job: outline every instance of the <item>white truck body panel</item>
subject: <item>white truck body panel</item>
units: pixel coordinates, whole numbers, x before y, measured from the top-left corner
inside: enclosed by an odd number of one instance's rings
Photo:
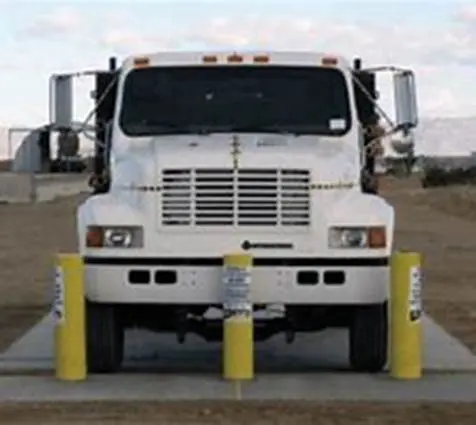
[[[386,284],[389,278],[388,267],[348,267],[318,267],[321,274],[326,271],[345,270],[347,283],[343,285],[327,285],[305,286],[296,284],[296,270],[315,270],[317,267],[255,267],[252,272],[251,298],[254,304],[276,304],[303,305],[316,304],[344,305],[378,303],[388,298],[388,288]],[[178,285],[132,285],[127,283],[127,271],[132,267],[110,266],[89,266],[86,273],[88,298],[92,301],[119,303],[198,304],[221,304],[223,300],[222,277],[222,270],[220,266],[206,267],[171,266],[144,267],[150,271],[178,269]],[[141,266],[132,268],[145,269]]]

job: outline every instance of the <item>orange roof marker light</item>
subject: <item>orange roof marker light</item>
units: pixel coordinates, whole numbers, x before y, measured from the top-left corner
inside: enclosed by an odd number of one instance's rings
[[[321,64],[324,66],[335,66],[338,64],[338,60],[336,57],[332,56],[324,56],[321,60]]]
[[[147,67],[150,65],[150,59],[147,57],[135,57],[133,60],[134,65],[136,68]]]
[[[235,53],[233,54],[228,56],[227,58],[227,62],[230,63],[242,63],[243,61],[243,56],[239,55]]]
[[[217,56],[209,55],[205,55],[207,56],[203,56],[202,61],[204,63],[217,63],[218,61],[218,60]]]
[[[269,63],[270,59],[269,56],[265,55],[257,55],[253,57],[253,62],[256,63]]]

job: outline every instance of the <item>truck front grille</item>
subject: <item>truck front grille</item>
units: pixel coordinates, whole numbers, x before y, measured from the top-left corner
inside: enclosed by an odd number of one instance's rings
[[[162,169],[161,226],[310,226],[310,171],[303,169],[170,169]]]

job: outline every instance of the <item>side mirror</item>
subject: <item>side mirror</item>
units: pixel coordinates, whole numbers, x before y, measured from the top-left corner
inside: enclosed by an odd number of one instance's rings
[[[415,77],[413,72],[409,70],[395,72],[393,76],[396,115],[396,124],[398,129],[402,129],[404,133],[408,133],[408,130],[417,126],[418,122],[417,98],[416,93]]]
[[[50,109],[50,124],[52,124],[54,128],[72,128],[73,124],[73,75],[63,74],[65,75],[53,75],[50,79],[50,91],[49,95]]]

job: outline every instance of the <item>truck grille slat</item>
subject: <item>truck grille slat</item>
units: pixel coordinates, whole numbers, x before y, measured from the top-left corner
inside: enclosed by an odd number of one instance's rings
[[[163,169],[162,174],[161,210],[161,226],[261,226],[265,227],[278,226],[299,226],[304,227],[310,225],[310,171],[301,169],[242,169],[238,170],[228,169]]]

